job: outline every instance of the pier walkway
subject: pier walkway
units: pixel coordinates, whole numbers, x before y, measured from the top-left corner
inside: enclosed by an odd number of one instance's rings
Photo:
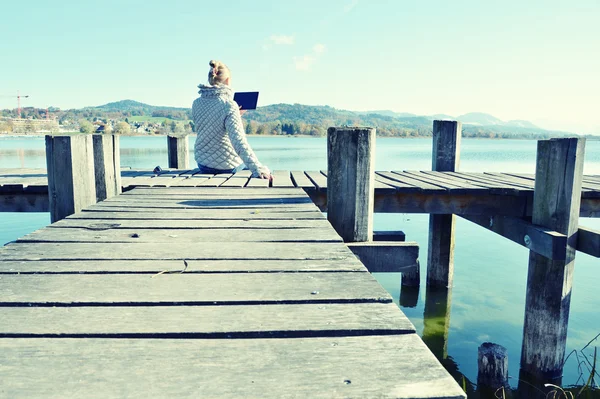
[[[28,235],[0,249],[0,397],[86,397],[261,397],[342,397],[465,398],[464,393],[416,334],[414,327],[342,241],[305,192],[293,175],[287,180],[276,174],[275,188],[233,188],[265,183],[239,176],[197,176],[184,171],[170,171],[159,176],[124,171],[123,185],[129,190]],[[41,171],[18,182],[3,172],[2,189],[19,184],[23,194],[32,186],[42,194],[45,182]]]
[[[531,217],[535,178],[534,174],[445,172],[425,171],[375,171],[375,212],[474,215],[499,215],[521,217]],[[232,174],[211,175],[199,174],[197,170],[166,169],[158,173],[148,170],[123,169],[121,173],[122,189],[126,191],[138,187],[174,187],[265,188],[270,186],[267,180],[251,179],[248,171]],[[48,212],[48,194],[46,169],[0,169],[0,212]],[[326,210],[327,192],[327,171],[275,171],[272,188],[302,188],[322,210]],[[583,177],[581,206],[580,213],[582,217],[600,217],[600,175],[587,175]]]

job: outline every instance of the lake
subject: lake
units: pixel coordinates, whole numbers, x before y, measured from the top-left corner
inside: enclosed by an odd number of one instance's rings
[[[448,339],[447,344],[448,362],[475,383],[477,371],[477,348],[483,342],[492,341],[508,348],[511,385],[517,385],[524,313],[525,292],[529,250],[457,217],[456,228],[455,266]],[[576,258],[567,346],[567,352],[580,349],[600,332],[600,318],[598,314],[600,295],[596,286],[600,272],[600,260],[579,252]],[[489,171],[535,173],[536,142],[527,140],[494,140],[462,139],[460,170],[467,172]],[[250,137],[249,140],[260,160],[272,169],[295,170],[319,170],[327,167],[326,142],[325,138],[287,137]],[[417,241],[420,247],[422,288],[415,307],[401,307],[421,334],[425,326],[424,315],[425,284],[428,231],[428,215],[412,214],[376,214],[374,222],[375,230],[404,230],[408,241]],[[431,139],[378,138],[376,145],[376,170],[431,170]],[[46,168],[44,137],[1,137],[0,142],[0,168]],[[121,137],[121,166],[150,169],[158,165],[167,167],[166,137]],[[27,213],[0,213],[0,245],[10,241],[49,224],[49,214]],[[600,174],[600,141],[587,141],[586,146],[584,174]],[[400,274],[382,273],[375,276],[399,304],[400,286]],[[580,375],[575,358],[571,356],[565,367],[564,385],[576,384]],[[600,219],[581,218],[580,223],[585,226],[600,230]],[[193,136],[189,146],[193,149]]]

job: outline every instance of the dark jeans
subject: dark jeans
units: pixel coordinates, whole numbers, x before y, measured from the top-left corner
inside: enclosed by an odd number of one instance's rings
[[[202,174],[217,174],[236,173],[242,170],[248,170],[248,168],[243,163],[238,166],[234,168],[230,169],[217,169],[198,164],[199,172]]]

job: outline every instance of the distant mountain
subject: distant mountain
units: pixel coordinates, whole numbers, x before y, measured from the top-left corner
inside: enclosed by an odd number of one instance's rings
[[[460,121],[464,124],[478,125],[485,126],[502,125],[503,121],[489,114],[476,112],[471,112],[473,113],[468,113],[463,115],[457,116],[456,119]]]
[[[98,106],[94,107],[88,107],[98,110],[109,112],[119,111],[124,112],[130,111],[146,110],[150,112],[150,113],[157,110],[164,111],[188,111],[189,108],[174,107],[162,106],[155,106],[132,100],[120,100],[122,101],[113,102]]]
[[[522,120],[511,120],[504,123],[507,126],[521,127],[524,128],[541,129],[539,127],[528,121]]]
[[[444,114],[435,114],[428,117],[432,120],[455,120],[456,118],[450,115]]]
[[[393,117],[406,118],[414,117],[418,117],[418,115],[412,113],[398,112],[393,111],[389,110],[376,110],[372,111],[363,111],[357,112],[355,113],[367,115],[368,114],[375,114]]]

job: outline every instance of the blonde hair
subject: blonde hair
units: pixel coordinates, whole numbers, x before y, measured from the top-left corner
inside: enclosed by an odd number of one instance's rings
[[[226,65],[219,61],[211,60],[209,64],[211,68],[208,74],[208,81],[210,85],[224,84],[227,79],[230,78],[230,73],[229,69]]]

